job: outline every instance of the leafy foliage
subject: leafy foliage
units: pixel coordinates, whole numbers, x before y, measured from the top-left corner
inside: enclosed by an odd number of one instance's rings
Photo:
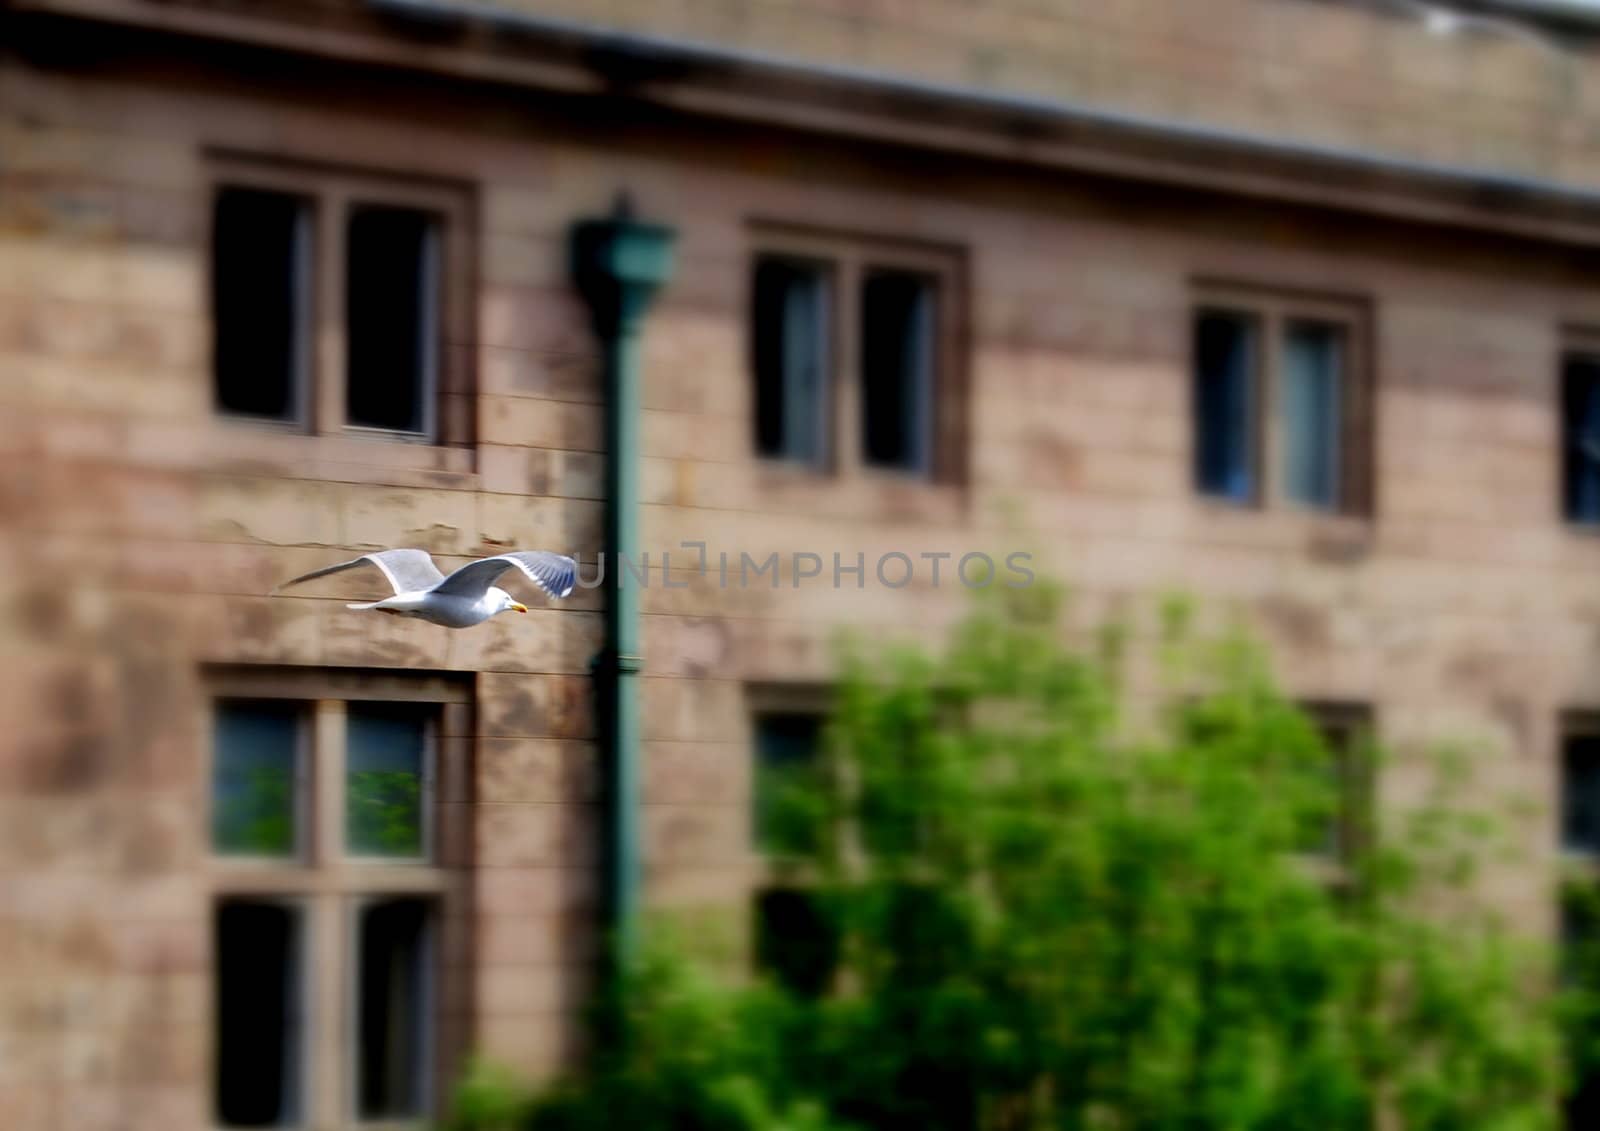
[[[624,1021],[585,1072],[526,1108],[521,1126],[566,1131],[595,1127],[724,1129],[850,1126],[896,1131],[1369,1131],[1382,1112],[1408,1131],[1553,1128],[1563,1059],[1558,1014],[1572,1003],[1550,991],[1546,955],[1501,924],[1475,892],[1478,860],[1495,849],[1494,827],[1468,805],[1467,778],[1430,762],[1423,797],[1382,820],[1345,820],[1344,857],[1309,851],[1353,798],[1317,728],[1273,686],[1263,655],[1241,636],[1196,641],[1180,604],[1165,617],[1158,685],[1142,696],[1126,688],[1121,633],[1084,652],[1062,646],[1055,606],[1036,588],[999,596],[958,630],[945,657],[874,652],[849,661],[820,762],[768,791],[765,804],[780,805],[788,883],[809,893],[837,940],[838,965],[823,995],[723,986],[656,957],[628,975],[611,1015]],[[1380,768],[1376,750],[1360,757],[1366,776]]]
[[[583,1076],[563,1083],[535,1100],[523,1096],[514,1082],[492,1068],[479,1065],[457,1099],[457,1131],[502,1131],[514,1127],[535,1131],[577,1131],[622,1127],[635,1131],[839,1131],[839,1125],[827,1118],[819,1100],[802,1095],[785,1084],[789,1033],[795,1022],[795,1006],[771,987],[732,992],[670,954],[657,951],[624,972],[593,1010],[597,1029],[613,1035],[599,1044]]]
[[[419,855],[422,850],[421,805],[421,778],[415,771],[362,770],[349,773],[347,786],[348,826],[347,836],[353,849],[376,855],[399,856]]]
[[[219,852],[263,856],[284,856],[292,852],[294,839],[294,786],[292,771],[276,767],[254,766],[230,775],[224,788],[217,791],[213,808],[213,843]]]

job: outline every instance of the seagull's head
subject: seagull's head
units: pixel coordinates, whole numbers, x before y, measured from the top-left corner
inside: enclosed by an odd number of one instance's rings
[[[506,591],[497,587],[492,587],[487,591],[494,613],[509,611],[524,613],[529,612],[527,606],[517,601]]]

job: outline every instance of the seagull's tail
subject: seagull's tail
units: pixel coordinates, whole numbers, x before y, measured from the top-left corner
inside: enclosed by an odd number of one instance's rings
[[[352,610],[368,610],[377,608],[384,602],[380,601],[365,603],[351,603],[346,605],[346,608]]]

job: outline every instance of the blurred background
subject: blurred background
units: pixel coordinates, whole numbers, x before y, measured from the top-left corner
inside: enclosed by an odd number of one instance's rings
[[[582,1067],[594,1050],[585,1014],[610,949],[652,914],[687,922],[729,970],[769,969],[815,996],[831,957],[772,958],[818,930],[818,910],[775,876],[762,836],[761,773],[818,756],[836,683],[839,633],[938,651],[992,562],[994,590],[1027,588],[1008,555],[1072,589],[1063,642],[1179,589],[1243,622],[1271,648],[1275,678],[1330,749],[1373,735],[1397,748],[1465,737],[1485,751],[1481,796],[1531,798],[1538,816],[1483,898],[1530,940],[1561,938],[1561,883],[1585,885],[1600,848],[1600,302],[1600,3],[1561,0],[0,0],[0,1122],[15,1129],[410,1126],[442,1116],[473,1057],[531,1089]],[[461,632],[344,608],[382,595],[381,577],[351,573],[269,597],[278,582],[370,549],[426,548],[444,568],[515,547],[579,555],[584,584],[561,604],[507,582],[533,609]],[[1101,1127],[1344,1126],[1336,1122],[1123,1116]],[[1035,1127],[994,1104],[946,1108],[954,1126]],[[1418,791],[1401,772],[1375,787],[1378,805]],[[859,1126],[931,1126],[932,1115],[862,1116]],[[617,591],[617,552],[649,567]],[[1542,1077],[1519,1094],[1574,1092]]]

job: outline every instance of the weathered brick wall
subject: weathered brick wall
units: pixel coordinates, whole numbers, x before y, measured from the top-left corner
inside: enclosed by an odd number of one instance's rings
[[[1506,785],[1550,796],[1557,708],[1600,704],[1593,579],[1600,543],[1559,525],[1554,385],[1560,327],[1593,319],[1600,290],[1559,254],[1527,245],[966,166],[726,129],[704,134],[571,121],[535,101],[520,106],[286,69],[239,80],[203,67],[53,71],[0,60],[0,484],[4,735],[0,755],[0,1107],[20,1128],[198,1128],[206,1123],[210,1043],[202,664],[217,662],[478,672],[476,887],[473,1026],[483,1052],[533,1072],[569,1056],[592,936],[595,764],[586,670],[600,636],[597,594],[462,633],[344,611],[355,580],[268,599],[273,583],[362,547],[420,544],[450,563],[513,544],[593,553],[599,546],[599,411],[594,345],[565,277],[565,230],[628,185],[647,214],[679,228],[680,271],[647,323],[644,545],[656,556],[690,538],[734,554],[900,552],[1030,549],[1080,590],[1084,621],[1176,586],[1246,611],[1274,643],[1296,694],[1371,702],[1391,737],[1483,736]],[[209,417],[204,150],[214,147],[448,177],[474,185],[479,227],[478,430],[471,470],[443,468],[418,448],[243,433]],[[750,458],[744,321],[753,217],[936,242],[964,256],[970,297],[971,481],[963,491],[856,482],[775,482]],[[690,587],[645,593],[646,839],[650,896],[660,908],[716,908],[736,930],[749,863],[747,682],[825,678],[836,633],[930,638],[963,607],[957,587],[722,589],[680,572]],[[1202,276],[1354,294],[1373,303],[1379,384],[1378,517],[1335,525],[1296,515],[1218,512],[1190,495],[1186,396],[1190,285]],[[1526,922],[1548,921],[1543,872],[1516,887]]]

